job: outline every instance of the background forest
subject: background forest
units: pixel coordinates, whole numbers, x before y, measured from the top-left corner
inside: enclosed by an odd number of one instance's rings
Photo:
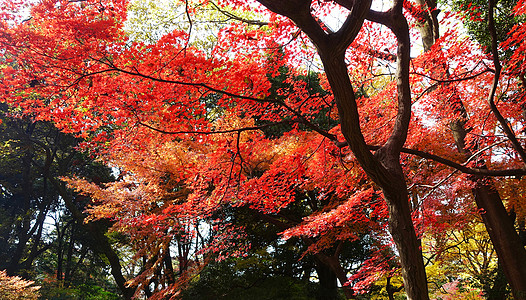
[[[526,299],[526,204],[524,200],[526,165],[526,56],[526,0],[433,1],[273,0],[244,1],[238,0],[80,0],[2,1],[0,10],[0,299],[289,299]]]

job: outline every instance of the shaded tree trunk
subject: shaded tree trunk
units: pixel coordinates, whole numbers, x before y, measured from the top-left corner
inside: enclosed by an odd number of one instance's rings
[[[20,262],[24,255],[26,248],[31,236],[31,221],[32,217],[31,206],[31,198],[32,184],[33,184],[31,176],[31,162],[33,155],[29,146],[22,157],[22,164],[23,168],[22,173],[22,181],[21,185],[22,189],[19,194],[20,200],[22,203],[22,218],[17,226],[17,243],[7,268],[6,271],[8,275],[13,276],[17,274],[20,268]],[[30,124],[27,131],[30,135],[34,128],[34,124]]]
[[[500,196],[493,185],[491,180],[487,178],[477,178],[476,186],[473,190],[478,208],[482,210],[481,215],[502,267],[504,273],[510,284],[515,299],[526,299],[526,251],[502,202]]]
[[[391,283],[392,276],[390,275],[388,275],[386,281],[386,291],[388,295],[389,300],[395,300],[395,293],[400,291],[403,288],[401,287],[395,288]]]
[[[76,206],[72,198],[63,185],[53,178],[48,178],[49,180],[59,192],[64,201],[66,206],[71,213],[74,219],[89,232],[91,247],[95,252],[106,257],[110,265],[112,275],[125,300],[132,299],[135,292],[135,289],[128,287],[122,272],[122,268],[120,264],[120,259],[117,254],[113,249],[108,239],[105,235],[105,232],[98,223],[90,222],[84,224],[84,216],[80,210]]]
[[[526,251],[503,204],[502,200],[491,178],[479,176],[471,176],[471,180],[474,185],[472,192],[474,196],[477,207],[481,210],[481,215],[502,267],[503,271],[511,286],[515,299],[526,299]],[[466,159],[472,156],[472,151],[466,148],[465,138],[469,131],[465,124],[466,124],[467,113],[464,105],[458,96],[452,98],[452,107],[459,117],[450,124],[452,132],[458,151],[464,155]],[[437,26],[436,15],[436,3],[430,1],[418,0],[419,4],[427,8],[428,14],[427,22],[421,25],[420,30],[424,44],[424,50],[429,51],[437,36],[430,36],[430,32],[438,34],[438,28],[430,29]],[[482,168],[485,164],[485,161],[481,159],[477,162]],[[443,68],[443,75],[448,76],[447,69]]]
[[[49,201],[45,206],[46,207],[41,207],[41,210],[35,221],[33,228],[37,230],[36,234],[32,238],[32,243],[33,243],[29,252],[26,259],[20,263],[20,269],[24,271],[30,270],[34,260],[47,249],[51,246],[51,244],[40,247],[42,243],[42,236],[44,227],[44,223],[47,212],[47,206],[49,205]]]
[[[391,9],[386,12],[375,12],[370,10],[371,1],[357,1],[339,0],[335,2],[349,9],[350,13],[337,33],[327,33],[312,15],[310,9],[311,1],[301,0],[284,1],[280,0],[257,0],[272,11],[290,18],[300,29],[308,35],[316,47],[321,59],[337,105],[341,129],[347,144],[368,176],[381,187],[389,210],[389,228],[398,249],[407,296],[412,300],[429,300],[426,275],[421,251],[411,217],[407,188],[400,162],[400,152],[406,140],[411,114],[411,94],[409,82],[410,42],[408,24],[402,12],[403,0],[395,0]],[[362,27],[365,17],[372,21],[386,26],[394,32],[397,38],[397,67],[398,111],[391,134],[386,143],[373,155],[365,141],[360,125],[360,117],[353,87],[350,81],[345,60],[345,52]]]
[[[73,255],[75,239],[75,228],[73,225],[70,230],[70,235],[67,252],[66,258],[66,262],[64,276],[64,284],[67,288],[68,287],[71,280],[70,272],[71,273]]]
[[[508,283],[504,274],[502,270],[502,267],[500,263],[498,263],[497,273],[495,276],[493,284],[490,289],[487,293],[487,299],[490,300],[506,300],[507,298],[507,294],[508,294],[506,290]]]
[[[333,271],[332,271],[330,267],[323,263],[318,259],[316,259],[316,273],[318,274],[319,284],[318,294],[316,296],[316,300],[335,300],[339,299],[338,292],[337,278]],[[352,298],[347,297],[348,300]]]
[[[88,248],[87,247],[83,245],[82,247],[81,254],[76,264],[72,267],[70,272],[69,274],[70,278],[74,278],[74,276],[76,272],[83,263],[86,256],[88,252]]]
[[[174,271],[173,266],[171,255],[169,249],[167,249],[167,251],[165,254],[163,259],[165,266],[167,282],[169,284],[174,284],[175,282],[175,275]]]
[[[56,278],[57,282],[61,282],[63,278],[63,258],[64,246],[64,242],[63,240],[65,235],[61,235],[63,236],[61,238],[59,233],[58,237],[57,254],[57,259]],[[66,230],[64,227],[64,231]]]
[[[317,273],[319,268],[325,272],[330,270],[333,274],[330,276],[326,274],[327,278],[333,277],[339,281],[342,287],[346,299],[355,299],[354,292],[352,288],[346,284],[348,280],[347,274],[342,266],[338,258],[339,255],[337,250],[334,255],[330,256],[321,253],[315,254],[317,268],[316,266]],[[307,244],[311,244],[313,242],[306,240]],[[322,284],[321,280],[319,284]]]

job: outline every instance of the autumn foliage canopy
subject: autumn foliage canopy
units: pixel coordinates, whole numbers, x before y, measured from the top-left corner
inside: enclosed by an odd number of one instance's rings
[[[241,209],[280,229],[280,239],[300,239],[308,248],[302,255],[316,255],[334,271],[347,296],[368,291],[379,279],[402,275],[410,299],[428,299],[427,285],[412,268],[413,264],[424,270],[422,254],[437,264],[450,247],[450,234],[484,221],[487,208],[474,200],[484,186],[498,195],[522,231],[526,217],[523,195],[525,186],[525,100],[526,26],[519,21],[504,39],[493,38],[495,49],[483,48],[464,31],[462,22],[487,22],[481,15],[466,13],[440,12],[427,1],[394,1],[393,7],[382,9],[380,3],[364,1],[236,1],[172,1],[170,23],[152,17],[151,22],[165,25],[148,28],[138,1],[85,0],[81,1],[44,0],[40,1],[2,1],[0,27],[0,96],[13,116],[53,122],[58,129],[82,139],[81,149],[115,169],[119,180],[103,185],[80,178],[63,178],[70,187],[90,197],[89,218],[114,220],[114,230],[129,236],[136,258],[146,258],[144,272],[127,282],[138,290],[152,282],[154,275],[167,268],[163,259],[176,242],[189,255],[179,261],[180,277],[167,279],[156,291],[159,298],[177,295],[210,260],[245,255],[251,246],[245,239],[245,224],[236,223],[232,212]],[[346,243],[366,237],[372,238],[370,257],[349,273],[338,258]],[[526,2],[518,0],[514,12],[518,21],[526,11]],[[433,27],[431,46],[426,45],[422,28]],[[509,278],[513,291],[523,289]]]

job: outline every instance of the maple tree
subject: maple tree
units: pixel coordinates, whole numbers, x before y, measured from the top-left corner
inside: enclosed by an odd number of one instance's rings
[[[34,299],[38,299],[39,295],[39,286],[33,286],[34,282],[23,280],[22,278],[14,276],[15,277],[8,276],[5,271],[0,271],[0,283],[1,281],[0,290],[0,295],[4,299],[25,299],[29,300]]]
[[[499,262],[511,286],[515,298],[520,299],[524,297],[525,284],[523,272],[526,272],[526,267],[523,263],[526,258],[526,252],[523,244],[513,225],[514,220],[509,217],[500,195],[492,179],[481,176],[475,176],[468,179],[472,183],[471,187],[475,202],[482,213],[482,217],[499,258]],[[481,14],[481,10],[485,12],[489,36],[482,44],[490,45],[485,50],[491,54],[495,70],[492,83],[487,82],[486,86],[491,86],[490,91],[483,91],[478,98],[482,99],[486,98],[489,104],[491,114],[496,120],[496,124],[512,144],[518,156],[523,157],[523,149],[514,133],[494,101],[496,90],[501,76],[517,77],[517,73],[512,71],[501,74],[502,68],[499,56],[501,51],[498,47],[499,38],[502,41],[502,34],[498,35],[495,23],[494,11],[497,3],[490,1],[486,6],[473,5],[472,11],[468,10],[467,15],[471,17],[471,21]],[[474,152],[479,150],[484,141],[480,139],[471,139],[470,135],[474,133],[473,124],[464,97],[457,86],[449,81],[452,77],[448,67],[438,65],[432,73],[435,78],[444,78],[441,84],[446,87],[451,98],[450,111],[454,113],[454,117],[448,120],[457,149],[467,159],[474,157]],[[424,42],[424,47],[426,51],[440,50],[440,42],[432,46],[433,41],[440,39],[437,35],[438,27],[431,35],[425,33],[427,25],[427,32],[432,32],[437,23],[430,21],[437,16],[429,15],[428,19],[421,28],[422,35],[427,37],[428,43]],[[486,157],[479,156],[474,163],[482,168],[487,166]],[[501,18],[501,23],[505,23],[501,30],[509,30],[510,24]],[[420,3],[431,11],[437,8],[425,3]],[[480,28],[475,22],[470,21],[471,27]],[[515,109],[520,109],[521,105],[519,99]],[[508,101],[512,102],[518,99],[511,96]],[[474,33],[480,38],[480,30]],[[512,16],[507,17],[513,21]],[[472,59],[476,61],[481,59]]]
[[[394,1],[389,9],[382,11],[371,10],[371,1],[218,1],[182,1],[179,6],[189,26],[174,27],[150,42],[130,37],[123,26],[127,16],[127,1],[46,1],[32,5],[10,0],[4,5],[0,42],[3,46],[2,99],[37,120],[51,120],[60,129],[86,139],[84,148],[122,170],[122,180],[103,187],[80,180],[68,180],[71,185],[94,198],[91,213],[97,218],[117,219],[118,229],[130,235],[147,267],[131,284],[146,287],[153,283],[158,293],[176,294],[170,252],[171,244],[179,247],[180,274],[199,268],[207,250],[225,255],[242,254],[243,245],[227,245],[241,234],[224,219],[214,223],[213,216],[227,207],[248,207],[275,224],[284,224],[282,212],[296,201],[321,200],[324,204],[298,223],[284,226],[283,238],[300,236],[315,255],[359,236],[368,227],[385,236],[387,224],[399,256],[405,292],[410,299],[429,299],[419,234],[440,224],[425,221],[439,215],[445,196],[457,200],[471,188],[516,298],[524,297],[522,247],[502,201],[493,201],[500,190],[520,189],[521,180],[494,179],[490,176],[523,176],[526,172],[521,166],[526,158],[519,133],[524,130],[520,106],[523,96],[519,83],[523,68],[524,25],[519,23],[503,47],[513,52],[507,61],[500,61],[492,16],[493,2],[489,3],[488,17],[492,43],[491,57],[479,50],[478,45],[463,39],[453,28],[439,37],[436,5],[431,2]],[[215,32],[206,49],[194,41],[192,17],[212,6],[229,20]],[[322,258],[343,285],[350,279],[340,264],[338,251]],[[425,53],[410,59],[411,38],[420,27]],[[388,263],[373,265],[378,256],[363,265],[370,275],[380,270],[389,274]],[[234,15],[229,7],[254,13],[266,21],[254,21]],[[217,234],[204,242],[199,227],[202,223],[216,224],[209,231]],[[437,187],[452,177],[465,183],[450,184],[451,192],[437,191]],[[29,20],[18,14],[25,5],[32,6]],[[337,30],[327,17],[337,15],[341,22]],[[524,13],[524,3],[517,2],[516,14]],[[160,279],[152,276],[162,270],[165,276]],[[191,280],[188,276],[180,276],[179,283]],[[273,126],[279,126],[278,133],[270,134]],[[298,193],[315,195],[298,199]],[[516,212],[524,209],[514,201]],[[281,86],[272,80],[281,76]],[[319,88],[308,85],[315,79]],[[460,155],[451,154],[456,145]],[[190,250],[197,250],[190,260]]]

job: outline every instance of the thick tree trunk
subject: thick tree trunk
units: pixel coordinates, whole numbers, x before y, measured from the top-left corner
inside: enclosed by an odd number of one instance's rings
[[[372,155],[364,141],[359,125],[359,117],[354,94],[342,56],[341,61],[333,55],[324,55],[323,49],[319,49],[328,79],[337,102],[340,117],[342,132],[348,144],[368,176],[381,187],[389,210],[389,229],[399,253],[405,290],[408,298],[412,300],[429,299],[426,275],[420,246],[411,217],[407,187],[399,159],[399,150],[405,141],[410,115],[410,94],[408,80],[409,46],[409,37],[405,35],[404,28],[398,28],[398,34],[403,35],[399,40],[398,67],[397,75],[398,82],[399,112],[394,126],[393,133],[385,145]]]
[[[319,283],[319,288],[316,297],[317,300],[335,300],[339,299],[338,293],[337,278],[332,269],[328,265],[324,263],[319,260],[316,260],[316,271],[318,275]],[[353,299],[349,298],[346,294],[347,299]]]
[[[397,247],[402,267],[402,274],[404,281],[404,287],[409,299],[429,299],[427,281],[425,270],[422,257],[420,241],[417,237],[411,217],[410,209],[408,199],[407,190],[400,189],[398,194],[387,194],[384,189],[384,193],[389,209],[389,226],[390,232]],[[405,186],[405,181],[398,183]],[[403,180],[403,174],[400,178]]]
[[[526,252],[518,235],[497,191],[495,189],[488,178],[478,178],[476,186],[473,190],[478,208],[482,210],[481,215],[502,267],[504,273],[511,287],[514,299],[526,299]],[[486,184],[487,180],[491,183]]]
[[[501,198],[491,178],[478,176],[473,176],[471,179],[474,185],[472,190],[477,208],[481,210],[481,216],[496,252],[503,271],[511,287],[515,299],[526,299],[526,251],[510,217],[504,206]],[[452,125],[455,140],[459,152],[464,154],[466,158],[471,156],[472,153],[464,148],[464,138],[467,132],[464,126],[464,122],[457,120]],[[484,165],[484,161],[481,160],[477,163]],[[463,109],[462,103],[460,103],[461,108]]]
[[[405,289],[409,300],[429,299],[426,275],[420,246],[411,217],[407,188],[404,175],[402,171],[398,156],[389,153],[389,149],[383,151],[379,150],[374,157],[366,146],[362,146],[360,142],[363,138],[356,128],[353,118],[359,119],[357,109],[347,103],[340,103],[338,107],[340,115],[342,130],[351,149],[367,174],[382,188],[389,211],[389,229],[399,253]],[[325,68],[335,97],[341,99],[355,98],[344,64],[335,63],[331,61],[324,61]]]
[[[368,176],[382,188],[389,210],[389,218],[390,230],[399,252],[406,292],[410,300],[429,300],[427,283],[421,251],[412,221],[408,201],[407,188],[400,163],[400,152],[406,140],[411,114],[411,95],[409,81],[410,44],[408,23],[403,14],[403,0],[395,0],[391,9],[385,12],[375,12],[370,10],[371,1],[358,1],[334,0],[339,4],[349,9],[350,13],[340,29],[334,33],[327,33],[312,15],[310,9],[311,1],[303,0],[257,0],[272,11],[290,18],[302,31],[306,33],[316,46],[321,59],[338,108],[341,130],[349,147]],[[386,143],[373,155],[365,141],[360,125],[360,119],[354,91],[349,77],[345,60],[345,52],[362,27],[365,17],[372,21],[388,26],[397,36],[397,67],[398,111],[391,134]]]
[[[338,253],[333,256],[328,256],[320,253],[316,255],[317,266],[325,270],[330,270],[333,274],[334,278],[337,278],[343,288],[344,296],[345,294],[346,299],[355,299],[353,288],[345,285],[348,280],[347,274],[341,264],[338,258]],[[311,244],[308,240],[306,244]]]
[[[405,291],[409,300],[429,300],[427,280],[420,246],[411,217],[407,187],[399,158],[399,152],[405,141],[410,117],[411,103],[408,79],[409,71],[409,40],[407,24],[400,14],[399,19],[391,24],[399,40],[397,59],[398,65],[397,72],[398,94],[398,113],[391,136],[386,143],[373,156],[364,141],[359,124],[359,116],[355,100],[355,96],[342,57],[340,61],[333,55],[325,55],[322,47],[319,52],[323,62],[328,79],[337,102],[342,132],[348,144],[367,175],[380,186],[389,209],[389,229],[399,252]]]
[[[504,273],[510,284],[515,299],[526,299],[526,251],[503,204],[502,200],[491,179],[487,177],[473,176],[472,180],[474,187],[472,190],[477,206],[482,212],[482,218],[488,232],[493,245],[496,251]],[[457,97],[453,97],[452,107],[460,117],[451,123],[452,132],[458,151],[464,155],[466,159],[472,155],[471,151],[465,147],[465,138],[468,132],[465,126],[467,115],[465,108],[461,100]],[[436,20],[436,3],[433,1],[417,0],[422,7],[428,8],[427,21],[419,26],[424,44],[424,50],[429,51],[438,35],[438,23]],[[482,166],[486,164],[481,159],[478,163]],[[442,75],[447,75],[448,73],[445,68]]]

